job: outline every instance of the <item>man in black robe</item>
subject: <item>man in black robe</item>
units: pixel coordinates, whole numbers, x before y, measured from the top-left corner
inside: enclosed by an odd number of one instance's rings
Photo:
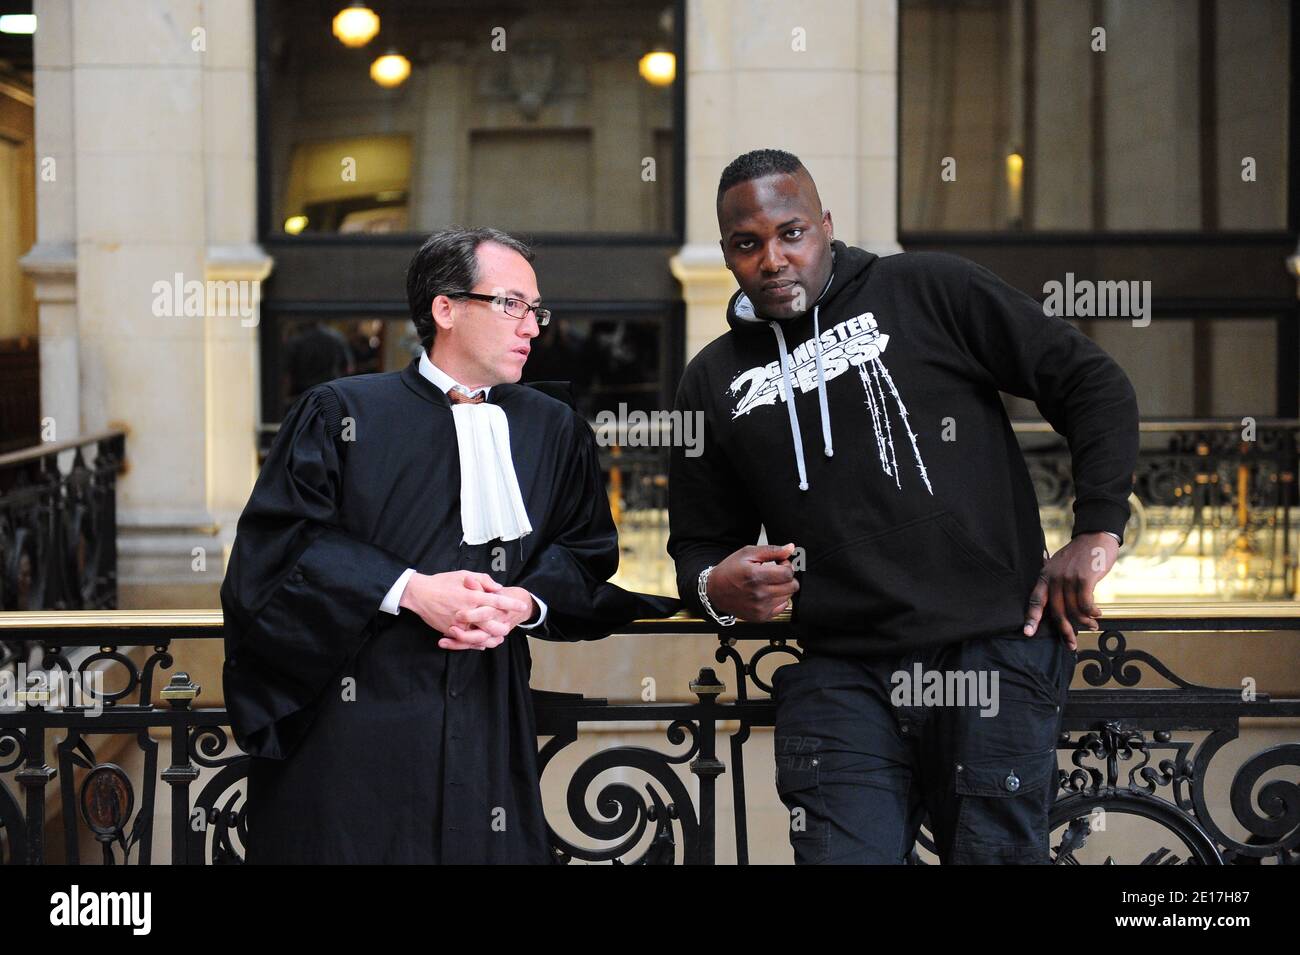
[[[433,234],[411,261],[407,294],[424,353],[402,371],[337,379],[310,389],[287,413],[241,518],[221,594],[226,642],[224,689],[236,740],[249,755],[247,862],[552,862],[541,802],[527,634],[554,640],[598,639],[635,618],[671,614],[678,602],[627,592],[607,582],[618,566],[618,547],[591,429],[569,404],[519,380],[532,340],[545,320],[527,246],[496,230],[452,230]]]

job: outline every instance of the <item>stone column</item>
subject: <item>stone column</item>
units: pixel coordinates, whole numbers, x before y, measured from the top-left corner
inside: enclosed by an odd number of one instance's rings
[[[836,237],[884,255],[899,251],[896,235],[896,36],[897,0],[692,0],[687,5],[687,201],[686,244],[672,262],[673,274],[682,282],[687,308],[687,359],[725,330],[725,302],[735,285],[722,260],[715,211],[716,187],[720,172],[731,159],[749,149],[770,147],[797,153],[816,178],[824,205],[831,210]]]
[[[209,287],[235,282],[243,315],[209,309],[202,330],[205,371],[204,421],[200,430],[205,439],[204,504],[220,546],[219,554],[209,548],[206,585],[219,586],[238,520],[257,475],[257,429],[262,418],[258,332],[261,282],[270,274],[273,263],[257,242],[256,38],[253,0],[205,0],[203,10],[209,45],[202,61],[203,163],[207,221],[204,275]]]
[[[72,38],[70,0],[38,0],[34,7],[39,27],[34,39],[35,132],[37,208],[37,241],[19,263],[34,282],[40,340],[42,432],[46,440],[59,440],[81,433],[79,334],[77,310],[75,169],[73,146]]]
[[[858,122],[857,188],[858,218],[854,243],[883,256],[903,251],[897,240],[897,164],[898,142],[897,117],[898,51],[897,46],[898,0],[858,0]]]
[[[36,41],[38,194],[38,243],[23,263],[37,281],[42,338],[42,415],[55,417],[58,439],[111,427],[128,429],[128,469],[118,486],[120,604],[124,607],[213,606],[223,570],[222,549],[255,476],[258,283],[271,264],[256,242],[253,0],[141,0],[117,5],[78,0],[38,0]],[[46,157],[54,159],[55,177],[47,182],[38,177]]]

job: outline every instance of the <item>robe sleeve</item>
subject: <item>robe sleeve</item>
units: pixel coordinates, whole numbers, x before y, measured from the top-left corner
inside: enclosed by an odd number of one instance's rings
[[[680,607],[680,602],[672,598],[629,591],[607,581],[618,570],[619,552],[617,531],[611,515],[594,434],[585,420],[571,409],[568,447],[556,478],[555,500],[542,530],[543,540],[513,585],[527,589],[547,603],[548,610],[544,624],[526,633],[544,639],[564,641],[599,639],[637,619],[672,616]]]
[[[338,396],[325,384],[306,393],[287,413],[237,525],[236,537],[220,593],[224,620],[225,660],[222,685],[236,741],[250,755],[285,759],[305,733],[323,691],[364,642],[383,599],[409,562],[344,531],[339,510],[342,477],[338,439],[342,416]]]

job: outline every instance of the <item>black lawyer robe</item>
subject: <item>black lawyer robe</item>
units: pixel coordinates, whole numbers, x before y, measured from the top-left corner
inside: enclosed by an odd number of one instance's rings
[[[533,531],[520,540],[469,545],[461,541],[457,444],[450,404],[442,391],[418,373],[418,358],[400,372],[348,377],[315,387],[302,396],[285,417],[241,518],[221,592],[226,650],[223,684],[235,739],[252,757],[248,788],[246,857],[248,862],[552,862],[540,795],[535,722],[528,683],[531,664],[526,634],[553,640],[597,639],[636,618],[672,614],[678,601],[631,593],[606,582],[618,567],[619,552],[591,429],[571,406],[533,386],[493,385],[489,400],[505,411],[519,485]],[[445,651],[436,644],[440,635],[409,609],[394,616],[378,609],[390,587],[408,566],[427,574],[462,569],[487,573],[503,585],[524,587],[549,605],[544,626],[514,632],[491,650]]]

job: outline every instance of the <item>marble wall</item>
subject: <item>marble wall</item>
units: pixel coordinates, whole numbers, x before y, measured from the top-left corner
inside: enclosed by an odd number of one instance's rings
[[[81,0],[38,0],[36,46],[37,154],[53,163],[54,178],[38,182],[38,242],[23,263],[37,280],[42,348],[42,413],[53,419],[58,439],[111,427],[127,428],[130,465],[118,486],[120,592],[122,607],[212,606],[224,563],[223,554],[256,472],[254,432],[257,421],[257,284],[271,265],[256,243],[253,0],[131,0],[110,4]],[[238,282],[243,311],[207,296]],[[218,306],[187,309],[190,300]]]

